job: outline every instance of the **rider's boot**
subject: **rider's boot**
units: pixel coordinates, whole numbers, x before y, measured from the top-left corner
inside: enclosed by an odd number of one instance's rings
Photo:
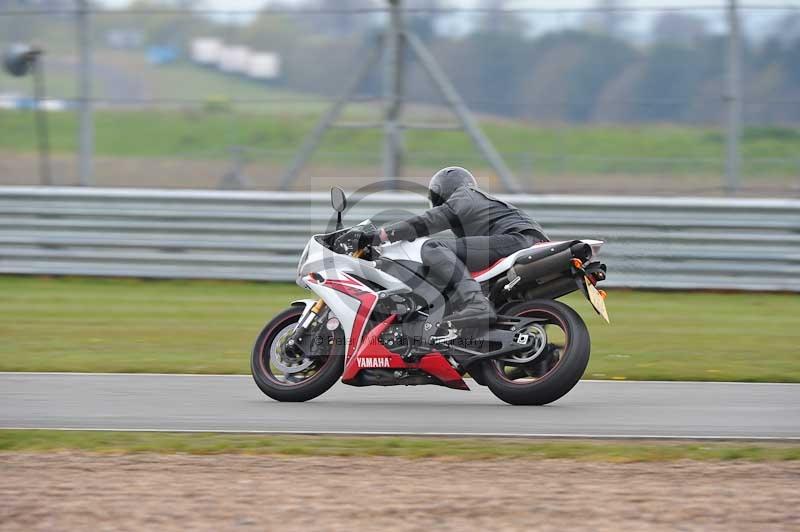
[[[433,239],[423,245],[421,252],[423,263],[429,266],[431,280],[441,288],[445,290],[448,285],[453,286],[450,299],[451,305],[451,315],[443,318],[444,323],[450,322],[450,327],[458,329],[467,328],[480,328],[488,326],[497,318],[492,306],[483,294],[479,284],[471,275],[464,264],[458,257],[447,242]]]
[[[491,304],[484,295],[478,282],[471,278],[460,280],[454,287],[452,300],[454,304],[453,308],[459,309],[444,318],[444,322],[448,322],[453,326],[459,328],[480,328],[490,326],[496,319],[496,314]]]

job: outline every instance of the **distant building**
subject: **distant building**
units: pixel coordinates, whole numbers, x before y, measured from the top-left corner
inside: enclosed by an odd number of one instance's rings
[[[195,64],[216,68],[223,72],[240,75],[257,80],[273,80],[280,76],[282,65],[280,55],[273,52],[256,51],[244,46],[227,44],[218,38],[206,37],[193,39],[190,44],[190,51],[191,59]]]
[[[219,69],[224,72],[236,73],[241,74],[246,74],[249,61],[252,54],[250,49],[244,46],[223,46],[220,52],[220,56],[218,62]]]
[[[279,54],[268,52],[251,53],[247,67],[246,74],[251,78],[263,80],[269,80],[278,78],[280,74],[281,64]]]
[[[203,65],[210,66],[216,66],[219,62],[221,53],[224,46],[223,42],[219,39],[213,38],[199,38],[193,40],[191,44],[191,58],[193,62]]]

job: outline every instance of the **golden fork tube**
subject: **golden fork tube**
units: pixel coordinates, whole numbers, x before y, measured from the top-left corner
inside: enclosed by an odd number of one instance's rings
[[[324,300],[322,299],[318,299],[317,301],[311,309],[311,312],[316,315],[317,315],[324,309],[325,305]]]

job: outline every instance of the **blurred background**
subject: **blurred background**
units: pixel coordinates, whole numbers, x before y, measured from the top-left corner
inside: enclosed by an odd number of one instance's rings
[[[692,0],[654,1],[575,0],[571,2],[407,0],[403,4],[403,24],[421,40],[448,78],[524,192],[582,194],[800,196],[800,3],[752,0],[746,3]],[[22,42],[40,47],[53,185],[322,190],[332,183],[383,175],[383,129],[386,65],[376,64],[357,86],[336,127],[328,131],[296,179],[284,179],[299,147],[377,47],[377,36],[390,26],[389,3],[376,0],[187,1],[61,0],[0,0],[0,48]],[[459,164],[473,169],[493,191],[508,189],[474,145],[410,48],[403,48],[403,88],[397,97],[407,129],[403,128],[401,176],[425,178],[444,165]],[[0,73],[0,185],[40,184],[32,77],[16,77]]]
[[[350,529],[421,529],[435,522],[455,529],[606,528],[612,530],[686,528],[763,530],[798,525],[800,385],[766,386],[745,383],[800,383],[800,0],[402,0],[17,0],[0,0],[0,469],[0,529],[101,529],[305,529],[348,523]],[[470,168],[485,187],[530,213],[554,240],[602,239],[611,326],[598,317],[580,292],[562,298],[588,323],[593,348],[585,379],[700,383],[583,383],[561,403],[540,411],[507,409],[487,394],[429,396],[425,389],[378,396],[350,390],[301,407],[265,401],[248,379],[253,342],[266,323],[308,292],[295,286],[297,261],[310,236],[334,221],[327,188],[339,184],[351,195],[345,224],[401,218],[426,208],[423,187],[436,169],[456,164]],[[635,441],[433,439],[375,436],[385,430],[428,435],[459,425],[458,434],[508,434],[520,434],[632,435]],[[335,437],[10,430],[6,427],[88,427],[107,429],[334,431]],[[290,481],[297,497],[268,498]],[[391,192],[350,194],[379,182]],[[519,459],[561,458],[559,462],[531,462],[532,476]],[[200,374],[204,376],[101,375],[89,373]],[[708,439],[683,443],[663,440],[681,434]],[[369,438],[345,438],[351,427],[370,432]]]

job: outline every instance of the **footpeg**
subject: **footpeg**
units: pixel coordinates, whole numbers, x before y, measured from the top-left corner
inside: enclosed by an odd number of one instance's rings
[[[458,338],[457,329],[450,327],[449,326],[447,334],[439,336],[430,336],[429,342],[431,345],[447,343]]]
[[[447,325],[453,330],[469,328],[478,330],[490,327],[497,321],[496,315],[493,313],[485,313],[487,314],[462,317],[456,317],[447,321]]]

